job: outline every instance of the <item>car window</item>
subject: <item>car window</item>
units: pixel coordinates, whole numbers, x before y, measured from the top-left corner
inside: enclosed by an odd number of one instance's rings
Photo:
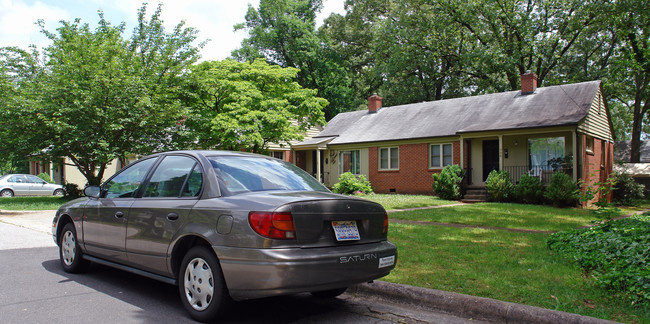
[[[38,177],[29,175],[31,176],[27,176],[28,182],[33,183],[39,184],[43,184],[46,183],[45,181]]]
[[[144,160],[130,166],[110,180],[109,182],[105,183],[103,189],[105,198],[124,198],[133,197],[144,179],[149,170],[156,160],[154,157],[150,159]]]
[[[9,181],[7,182],[16,183],[28,183],[23,175],[15,175],[17,176],[13,176],[7,180]]]
[[[327,192],[328,190],[313,177],[299,168],[289,163],[275,159],[252,157],[230,156],[210,158],[213,167],[217,176],[222,193],[227,194],[234,194],[252,191],[279,190],[294,191],[322,191]]]
[[[191,197],[197,195],[200,190],[202,183],[202,178],[197,162],[192,158],[185,156],[167,156],[155,170],[144,192],[144,197]]]

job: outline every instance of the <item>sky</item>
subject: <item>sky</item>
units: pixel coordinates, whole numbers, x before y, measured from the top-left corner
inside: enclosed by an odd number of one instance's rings
[[[129,38],[137,21],[137,11],[143,2],[134,0],[0,0],[0,47],[9,46],[16,46],[27,49],[30,44],[35,44],[39,50],[51,43],[41,32],[36,23],[39,19],[44,20],[46,30],[54,32],[62,20],[73,22],[77,18],[81,18],[82,23],[88,23],[93,29],[99,19],[97,12],[101,9],[104,13],[106,19],[114,25],[125,22],[126,26],[123,37]],[[182,20],[186,21],[186,26],[193,27],[199,30],[197,41],[210,40],[201,52],[202,60],[221,60],[227,58],[233,49],[238,48],[247,35],[246,31],[233,31],[233,25],[243,22],[249,4],[256,8],[260,0],[149,0],[148,4],[147,17],[153,13],[158,3],[163,3],[162,16],[166,29],[170,30]],[[322,24],[323,19],[329,16],[332,12],[344,14],[344,0],[323,0],[324,6],[317,18],[317,25]]]

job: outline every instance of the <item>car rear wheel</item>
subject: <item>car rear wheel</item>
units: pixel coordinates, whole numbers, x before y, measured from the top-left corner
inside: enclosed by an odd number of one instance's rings
[[[78,244],[75,226],[71,223],[69,223],[64,226],[59,242],[60,262],[64,271],[71,273],[83,272],[89,263],[90,262],[82,258],[83,254]]]
[[[14,195],[13,191],[9,189],[5,189],[0,192],[0,197],[13,197]]]
[[[223,311],[224,307],[229,301],[229,297],[218,260],[214,254],[206,247],[200,245],[189,250],[183,260],[179,273],[179,291],[183,305],[193,319],[204,322],[215,320]]]
[[[344,293],[347,289],[347,286],[343,288],[333,289],[329,290],[313,292],[311,292],[312,295],[319,298],[334,298]]]
[[[64,196],[64,190],[62,189],[56,189],[53,194],[55,196]]]

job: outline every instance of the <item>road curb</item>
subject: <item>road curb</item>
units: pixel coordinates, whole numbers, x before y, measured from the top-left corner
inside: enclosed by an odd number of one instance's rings
[[[0,215],[20,215],[27,214],[50,213],[54,216],[56,212],[56,210],[4,210],[0,209]]]
[[[591,317],[508,302],[492,299],[406,285],[395,284],[382,281],[375,281],[371,283],[352,286],[348,292],[354,295],[381,299],[391,302],[436,310],[464,318],[476,320],[483,320],[496,323],[532,323],[549,324],[560,323],[593,324],[618,323],[612,321],[604,320]]]

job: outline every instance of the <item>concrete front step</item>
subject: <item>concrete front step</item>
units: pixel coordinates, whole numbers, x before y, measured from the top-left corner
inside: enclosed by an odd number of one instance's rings
[[[482,194],[474,195],[476,194],[469,195],[471,194],[467,194],[465,195],[464,195],[463,199],[477,200],[481,200],[485,201],[486,200],[486,196],[484,194],[480,195]]]
[[[485,199],[462,199],[461,202],[470,204],[475,203],[487,202],[486,201]]]

